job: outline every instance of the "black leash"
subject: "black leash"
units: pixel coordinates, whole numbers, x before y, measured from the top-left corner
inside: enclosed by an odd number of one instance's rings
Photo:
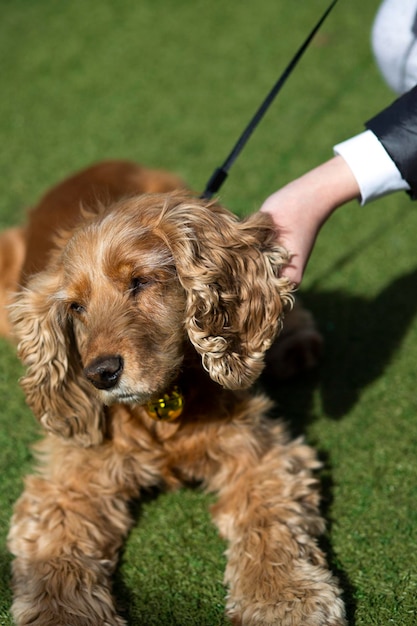
[[[209,199],[218,191],[228,175],[230,169],[258,124],[292,72],[313,38],[337,2],[339,0],[333,0],[328,8],[317,23],[302,45],[296,53],[263,102],[239,138],[231,152],[224,162],[222,166],[217,167],[208,181],[205,189],[201,196],[204,199]]]

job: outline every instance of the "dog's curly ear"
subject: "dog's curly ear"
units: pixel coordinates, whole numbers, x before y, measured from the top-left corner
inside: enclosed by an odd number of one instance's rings
[[[102,439],[103,408],[98,399],[92,396],[89,384],[82,376],[80,362],[71,326],[67,319],[63,306],[56,297],[59,292],[59,271],[45,271],[33,277],[26,287],[16,294],[10,309],[10,318],[14,336],[18,343],[18,356],[26,367],[26,373],[21,380],[27,403],[46,430],[64,438],[73,439],[78,445],[89,446],[98,444]]]
[[[173,207],[172,213],[181,226],[175,237],[172,233],[166,240],[173,253],[179,279],[187,294],[186,327],[190,340],[202,358],[203,365],[213,379],[226,388],[233,389],[248,387],[258,378],[264,366],[264,355],[281,329],[284,310],[292,305],[291,286],[287,279],[280,277],[280,270],[288,260],[288,253],[277,244],[277,236],[270,217],[265,214],[257,213],[240,221],[235,216],[216,204],[194,201]]]

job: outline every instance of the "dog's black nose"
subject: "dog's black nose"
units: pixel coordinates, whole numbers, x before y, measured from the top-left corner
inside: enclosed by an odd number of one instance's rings
[[[118,383],[121,374],[123,370],[123,360],[121,356],[117,355],[110,355],[108,356],[98,357],[84,368],[84,374],[89,381],[98,389],[110,389]]]

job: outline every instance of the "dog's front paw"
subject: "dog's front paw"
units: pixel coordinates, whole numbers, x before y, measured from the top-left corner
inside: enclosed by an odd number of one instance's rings
[[[292,550],[294,545],[283,543],[281,535],[281,542],[277,543],[275,552],[270,554],[268,559],[266,554],[257,562],[256,556],[244,555],[241,560],[242,567],[225,570],[230,583],[226,609],[229,618],[234,626],[346,626],[345,611],[338,582],[327,568],[322,553],[313,548],[308,557],[293,559]],[[230,578],[231,573],[235,578]]]
[[[59,557],[48,562],[32,563],[28,570],[25,562],[18,558],[13,562],[13,574],[14,600],[11,610],[16,626],[126,626],[126,622],[118,616],[114,607],[113,598],[106,582],[101,575],[96,582],[92,580],[94,573],[92,569],[78,570],[72,567],[71,563],[65,563],[65,559]],[[103,561],[97,563],[96,574],[101,564],[105,570],[107,564]]]
[[[344,616],[344,606],[336,587],[332,585],[311,582],[309,588],[304,590],[287,590],[284,597],[274,601],[270,598],[261,598],[258,593],[256,599],[247,597],[235,602],[230,596],[227,605],[227,614],[233,626],[346,626],[347,623]]]

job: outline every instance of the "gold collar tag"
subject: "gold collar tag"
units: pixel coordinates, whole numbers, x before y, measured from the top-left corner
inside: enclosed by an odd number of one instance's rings
[[[161,397],[150,400],[146,405],[146,409],[149,416],[157,421],[166,421],[171,422],[180,417],[183,411],[184,403],[184,397],[178,387],[174,386],[170,391],[166,393]]]

